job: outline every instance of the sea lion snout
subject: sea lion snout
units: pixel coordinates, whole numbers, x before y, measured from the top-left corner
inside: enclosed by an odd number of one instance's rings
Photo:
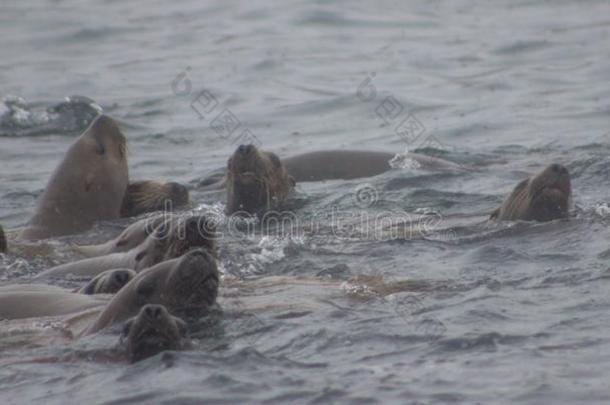
[[[126,341],[127,353],[131,362],[136,362],[155,355],[166,350],[178,350],[190,347],[187,337],[187,328],[186,324],[182,319],[172,316],[169,312],[163,305],[151,304],[147,304],[141,308],[137,315],[129,320],[125,323],[121,337],[121,342]]]
[[[549,167],[552,171],[560,175],[567,175],[568,173],[568,171],[566,167],[562,165],[558,164],[551,164]]]
[[[250,144],[242,144],[238,146],[237,151],[238,152],[243,155],[247,155],[253,153],[256,149],[256,147],[254,145]]]
[[[113,277],[113,281],[116,285],[123,286],[132,278],[134,273],[126,270],[118,270],[113,272],[112,277]]]
[[[150,321],[156,321],[161,319],[165,315],[169,315],[164,307],[160,305],[148,304],[143,307],[141,311],[143,315]]]

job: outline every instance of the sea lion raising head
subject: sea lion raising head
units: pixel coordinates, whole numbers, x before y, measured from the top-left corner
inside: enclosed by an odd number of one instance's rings
[[[161,183],[153,181],[137,181],[129,184],[124,197],[121,209],[121,217],[131,217],[140,215],[144,213],[159,211],[165,211],[170,212],[177,208],[185,207],[189,202],[189,194],[188,190],[185,186],[175,182]]]
[[[136,273],[130,269],[118,269],[114,270],[109,270],[102,273],[97,276],[78,291],[79,293],[88,295],[97,294],[113,294],[117,292],[131,280],[135,277]]]
[[[544,222],[567,217],[571,192],[571,182],[569,172],[564,166],[557,164],[551,164],[536,176],[525,180],[518,184],[508,198],[504,201],[503,205],[491,214],[491,219],[537,221]]]
[[[196,249],[189,252],[180,258],[163,262],[140,273],[119,291],[106,306],[92,325],[87,329],[86,334],[91,334],[136,315],[145,304],[155,304],[164,305],[170,312],[181,316],[193,313],[199,314],[209,309],[216,301],[219,284],[219,275],[215,258],[203,249]]]
[[[19,237],[26,239],[40,239],[80,232],[89,229],[96,221],[117,219],[120,215],[121,204],[128,182],[128,172],[126,154],[126,139],[113,119],[104,115],[97,117],[79,138],[72,144],[61,162],[55,170],[38,202],[37,211]]]
[[[136,362],[155,355],[163,351],[170,350],[182,350],[189,347],[189,340],[187,334],[187,325],[182,319],[172,316],[163,305],[147,304],[141,308],[139,313],[124,324],[121,340],[126,346],[128,356],[131,362]]]
[[[273,153],[260,150],[253,145],[240,145],[228,161],[228,168],[226,185],[227,189],[227,215],[242,211],[251,214],[261,214],[269,210],[277,208],[285,201],[288,195],[295,185],[295,181],[287,172],[277,155]]]

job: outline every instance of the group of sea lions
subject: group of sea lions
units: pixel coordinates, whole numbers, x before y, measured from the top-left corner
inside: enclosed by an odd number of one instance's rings
[[[205,313],[216,304],[219,282],[214,224],[204,216],[163,212],[162,216],[145,218],[133,223],[114,239],[98,245],[76,247],[77,252],[85,258],[44,270],[34,278],[38,282],[71,276],[91,280],[75,291],[44,284],[9,285],[0,287],[0,319],[19,319],[44,316],[61,317],[74,337],[96,333],[118,324],[124,324],[122,335],[129,358],[135,361],[159,352],[187,347],[186,324],[182,317]],[[115,121],[106,115],[100,115],[71,146],[51,177],[39,200],[34,216],[11,243],[79,233],[90,229],[96,222],[140,215],[144,213],[183,207],[189,204],[189,193],[186,187],[177,183],[161,183],[154,181],[129,182],[126,139]],[[389,161],[394,157],[392,153],[360,151],[327,151],[308,153],[282,160],[274,153],[262,150],[253,145],[240,145],[228,160],[226,171],[222,177],[201,182],[206,188],[226,189],[226,214],[260,215],[283,206],[297,182],[356,178],[376,175],[391,169]],[[570,175],[565,167],[553,163],[539,174],[520,183],[490,218],[500,220],[548,221],[567,216],[571,192]],[[450,171],[458,166],[453,163],[419,154],[410,154],[423,167]],[[7,237],[0,225],[0,253],[7,252]]]

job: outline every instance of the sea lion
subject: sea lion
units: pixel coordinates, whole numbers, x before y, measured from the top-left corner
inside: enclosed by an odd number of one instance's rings
[[[125,320],[137,314],[144,304],[157,304],[164,305],[171,314],[187,316],[193,312],[200,314],[214,305],[217,297],[219,284],[219,274],[215,259],[206,249],[195,249],[178,258],[160,263],[140,273],[117,293],[103,309],[95,321],[86,329],[85,334],[94,333],[111,325]]]
[[[125,322],[121,336],[121,342],[125,344],[130,362],[136,362],[155,355],[160,352],[170,350],[183,350],[190,347],[190,341],[187,334],[187,324],[181,319],[170,314],[164,306],[160,305],[147,304],[141,308],[139,314]]]
[[[435,171],[442,171],[463,172],[464,168],[460,165],[443,159],[417,153],[396,154],[378,151],[344,150],[328,150],[324,151],[309,152],[282,159],[281,162],[285,169],[295,182],[310,182],[341,179],[345,180],[375,176],[391,170],[394,166],[390,163],[396,159],[409,160],[413,161],[414,165],[424,170]],[[205,178],[195,183],[200,190],[209,191],[219,190],[228,187],[227,177],[221,177],[222,171],[215,171]],[[398,168],[401,165],[397,161]]]
[[[70,147],[63,159],[52,175],[39,201],[35,214],[21,233],[19,238],[34,240],[80,232],[90,228],[96,221],[116,219],[120,217],[120,210],[123,198],[128,182],[128,171],[126,155],[126,139],[113,119],[105,115],[100,115]]]
[[[171,221],[161,223],[141,244],[126,252],[112,253],[107,255],[85,259],[57,266],[42,272],[34,278],[39,279],[63,277],[70,275],[81,277],[93,277],[106,270],[121,268],[131,269],[139,272],[161,262],[181,256],[190,250],[202,246],[216,257],[215,228],[213,223],[204,216],[192,216],[183,218],[175,217]]]
[[[113,294],[117,292],[131,280],[135,277],[136,272],[130,269],[117,269],[115,270],[109,270],[100,274],[94,278],[84,286],[76,291],[79,293],[88,295],[97,294]]]
[[[149,304],[162,304],[172,313],[187,314],[188,309],[202,310],[214,304],[217,296],[219,277],[215,259],[204,249],[196,249],[179,258],[160,263],[138,274],[113,296],[107,294],[89,295],[74,293],[55,286],[39,285],[10,285],[0,287],[0,319],[17,319],[74,314],[75,317],[70,319],[70,325],[77,334],[92,333],[136,315],[142,306]]]
[[[145,218],[134,223],[129,226],[115,238],[102,244],[96,245],[90,245],[74,246],[74,249],[88,257],[94,257],[106,255],[113,253],[127,252],[139,245],[162,223],[166,221],[171,221],[174,217],[170,215],[162,215],[150,218]]]
[[[8,249],[7,248],[7,242],[5,233],[2,226],[0,224],[0,253],[6,253]]]
[[[290,175],[298,182],[306,182],[339,179],[347,180],[352,179],[375,176],[392,169],[390,162],[399,155],[391,153],[376,151],[342,150],[326,150],[306,153],[283,159],[284,166]],[[464,171],[462,167],[446,160],[416,153],[408,153],[403,157],[413,160],[421,169],[430,170]]]
[[[570,175],[566,167],[558,164],[551,164],[536,176],[524,180],[518,184],[501,206],[492,213],[490,219],[535,221],[544,222],[567,217],[571,192],[571,184]]]
[[[229,159],[227,164],[228,170],[226,178],[227,198],[227,204],[226,211],[228,215],[238,212],[246,212],[250,214],[261,214],[267,211],[281,206],[295,186],[295,181],[286,171],[279,158],[273,153],[260,150],[255,145],[240,145]]]
[[[187,206],[189,202],[189,191],[185,186],[175,182],[161,183],[153,181],[136,181],[129,184],[124,196],[121,208],[121,217],[132,217],[151,212],[160,211],[172,212],[175,209]]]
[[[91,295],[79,294],[59,287],[39,284],[27,284],[23,285],[17,284],[15,285],[9,285],[0,287],[0,319],[17,319],[48,316],[57,316],[71,314],[81,311],[101,306],[108,302],[108,296],[104,295]]]

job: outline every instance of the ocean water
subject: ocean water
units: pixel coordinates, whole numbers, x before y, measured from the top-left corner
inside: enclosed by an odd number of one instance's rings
[[[610,3],[603,1],[330,1],[203,2],[36,0],[24,2],[10,1],[0,3],[0,222],[8,230],[25,225],[50,174],[72,141],[100,110],[118,120],[129,141],[130,178],[178,181],[190,185],[195,211],[222,210],[223,194],[199,192],[195,183],[223,165],[239,143],[253,142],[284,157],[322,149],[368,149],[394,152],[418,151],[461,164],[460,172],[430,172],[406,165],[374,178],[299,184],[292,200],[298,220],[316,225],[316,231],[287,235],[259,230],[243,238],[228,236],[220,239],[220,265],[227,279],[243,279],[234,297],[229,282],[220,289],[227,309],[217,321],[193,325],[194,350],[162,354],[133,365],[107,353],[119,339],[113,335],[50,344],[0,321],[0,399],[2,403],[287,403],[554,403],[608,403],[610,368],[610,226]],[[565,164],[572,176],[573,205],[569,219],[543,223],[491,223],[485,220],[517,183],[553,162]],[[26,282],[35,273],[66,258],[61,255],[31,261],[9,255],[0,260],[0,283]],[[397,238],[361,229],[378,217],[401,218],[425,229],[425,237]],[[398,293],[378,297],[350,279],[359,276],[383,277],[388,283],[409,279],[414,285]],[[127,223],[100,224],[94,233],[52,242],[62,253],[70,241],[110,236]],[[323,219],[340,211],[342,227]]]

